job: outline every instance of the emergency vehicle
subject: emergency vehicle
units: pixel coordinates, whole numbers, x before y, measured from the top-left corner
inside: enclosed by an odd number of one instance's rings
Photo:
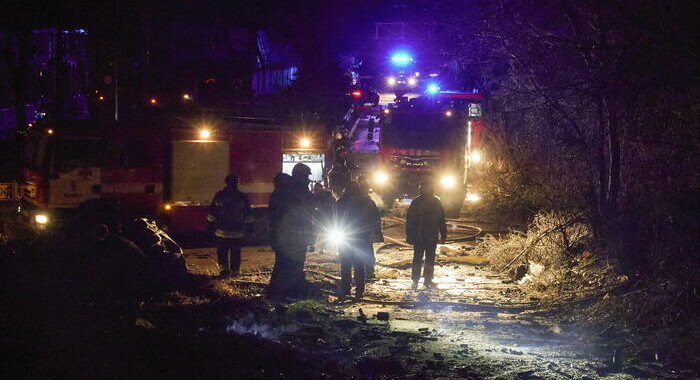
[[[381,195],[384,200],[385,206],[390,207],[396,199],[407,201],[418,194],[418,185],[425,180],[434,182],[437,194],[441,199],[446,211],[450,214],[458,214],[465,200],[470,201],[478,201],[478,196],[471,187],[471,176],[475,175],[475,169],[481,159],[481,138],[484,128],[482,111],[483,105],[483,96],[477,93],[442,91],[436,94],[422,96],[383,109],[379,139],[378,164],[372,176],[374,191]]]
[[[292,167],[300,161],[312,168],[311,180],[321,181],[326,165],[327,138],[324,133],[313,131],[295,131],[270,119],[246,118],[230,118],[207,122],[197,119],[173,119],[154,126],[95,125],[88,122],[72,121],[60,126],[35,125],[20,137],[21,144],[11,144],[22,158],[20,164],[0,177],[0,217],[3,223],[0,233],[10,240],[6,226],[21,218],[37,229],[50,230],[70,218],[81,203],[97,198],[118,200],[125,217],[153,217],[167,225],[174,236],[185,236],[205,232],[207,209],[215,193],[223,187],[225,176],[232,172],[240,177],[240,189],[248,195],[255,208],[265,207],[273,188],[272,178],[279,172],[291,173]]]

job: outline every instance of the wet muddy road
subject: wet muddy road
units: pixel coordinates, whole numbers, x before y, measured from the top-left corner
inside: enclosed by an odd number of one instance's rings
[[[443,247],[438,256],[433,289],[411,289],[410,267],[407,263],[413,257],[410,248],[399,245],[387,246],[377,250],[376,280],[368,284],[364,300],[341,302],[329,295],[327,309],[353,321],[367,319],[361,332],[342,347],[353,357],[354,365],[376,367],[378,372],[365,372],[359,377],[402,378],[585,379],[692,378],[691,374],[677,374],[662,367],[657,357],[637,358],[625,351],[632,341],[618,338],[613,339],[599,331],[591,331],[575,319],[576,313],[585,313],[583,306],[565,303],[544,305],[538,300],[530,297],[522,287],[503,274],[495,273],[484,263],[473,264],[454,260],[455,252],[466,249],[474,242],[464,241]],[[335,287],[330,277],[339,275],[337,255],[331,253],[309,253],[307,261],[310,279],[324,283],[327,292]],[[266,275],[253,273],[269,270],[274,259],[268,247],[251,247],[244,250],[242,269],[258,281],[265,281]],[[187,253],[191,268],[200,273],[215,274],[217,270],[212,250],[195,250]],[[390,238],[403,240],[402,225],[388,223],[385,234]],[[294,335],[305,327],[287,329],[283,336],[287,339],[300,339]],[[342,338],[322,337],[314,338],[332,347],[334,341],[343,342]],[[381,372],[394,367],[403,369],[395,372]],[[363,339],[361,334],[371,334],[371,338]],[[454,232],[451,237],[459,237],[459,232]],[[464,230],[465,236],[472,232]]]

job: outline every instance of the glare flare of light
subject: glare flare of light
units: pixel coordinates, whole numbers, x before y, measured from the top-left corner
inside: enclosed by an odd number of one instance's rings
[[[387,80],[387,84],[390,86],[392,86],[396,85],[397,81],[395,77],[389,77]]]
[[[441,177],[440,182],[443,187],[449,187],[447,188],[454,187],[456,184],[456,178],[452,175],[445,175]]]
[[[35,221],[37,224],[44,225],[48,223],[48,216],[44,214],[39,214],[35,215]]]
[[[472,162],[480,162],[481,160],[481,156],[479,152],[478,151],[474,151],[473,153],[472,151],[470,158]]]
[[[362,91],[358,90],[354,90],[356,91],[352,91],[351,94],[353,97],[358,98],[362,97]]]
[[[439,85],[435,84],[436,83],[432,83],[428,85],[426,91],[429,94],[436,94],[438,93],[440,89]]]
[[[199,138],[205,140],[210,138],[211,134],[211,132],[210,131],[206,129],[203,129],[199,131]]]
[[[151,98],[150,100],[150,104],[152,105],[156,105],[157,103],[157,99],[155,98]]]
[[[377,184],[383,184],[387,182],[389,178],[387,174],[383,172],[378,172],[374,174],[374,179]]]
[[[192,98],[190,94],[186,93],[182,95],[182,99],[185,100],[191,100]]]
[[[384,114],[388,114],[390,113],[390,109],[389,108],[385,108],[383,111]]]
[[[47,134],[51,135],[54,134],[54,130],[52,129],[47,129]]]
[[[466,200],[470,202],[477,202],[481,200],[481,198],[479,195],[472,193],[467,193],[465,199]]]
[[[418,83],[417,82],[416,78],[412,77],[408,79],[408,85],[413,86],[414,86]]]
[[[165,209],[163,210],[170,211],[172,208],[172,204],[168,203],[166,203],[167,204],[164,204],[163,208]]]
[[[390,59],[392,63],[396,66],[400,66],[400,67],[409,65],[413,62],[413,58],[408,52],[402,51],[397,52],[393,53]]]
[[[445,113],[445,116],[450,117],[454,114],[453,113],[451,110],[447,110]]]
[[[346,234],[339,228],[333,228],[328,232],[327,236],[327,240],[333,244],[337,245],[341,245],[345,243],[346,241]]]
[[[98,97],[99,102],[100,101],[104,101],[105,99],[105,97],[101,95]]]
[[[301,147],[306,149],[311,147],[311,140],[308,138],[302,138],[299,143]]]

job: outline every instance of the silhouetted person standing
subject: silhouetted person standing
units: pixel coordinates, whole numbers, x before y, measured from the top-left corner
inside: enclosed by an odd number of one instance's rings
[[[319,182],[315,182],[313,189],[312,196],[315,214],[314,219],[317,237],[316,242],[317,247],[320,253],[324,253],[326,246],[326,241],[320,236],[324,230],[328,228],[332,222],[333,216],[335,212],[336,200],[331,191],[324,189],[323,185]]]
[[[221,270],[220,276],[238,275],[240,269],[242,241],[244,237],[246,225],[251,215],[250,203],[247,196],[238,189],[239,180],[236,175],[230,174],[225,178],[226,187],[215,194],[207,218],[208,222],[212,223],[215,229],[214,234],[217,240],[217,257]]]
[[[354,269],[354,281],[356,288],[356,297],[362,298],[365,287],[365,272],[372,246],[371,239],[377,222],[375,212],[377,207],[370,198],[363,194],[357,182],[351,182],[346,188],[344,195],[338,202],[337,209],[339,228],[341,228],[345,238],[339,247],[340,263],[341,269],[340,296],[345,296],[350,294],[351,275]]]
[[[365,276],[368,281],[375,277],[375,265],[376,261],[373,243],[383,242],[384,239],[381,227],[381,219],[379,210],[370,195],[370,187],[368,179],[361,175],[358,179],[358,183],[363,196],[369,199],[368,205],[370,216],[370,221],[373,226],[370,235],[370,239],[366,248],[367,249],[367,253],[365,265]]]
[[[307,285],[304,273],[304,266],[308,247],[314,244],[315,235],[313,225],[313,201],[308,187],[311,170],[307,165],[299,163],[293,169],[289,184],[271,197],[269,207],[272,228],[273,242],[277,261],[270,286],[270,291],[284,295],[303,295]]]
[[[421,276],[422,261],[425,257],[423,273],[425,287],[432,287],[436,247],[439,238],[441,243],[445,243],[447,231],[444,211],[440,201],[434,194],[433,183],[423,182],[420,188],[420,195],[412,201],[407,213],[406,228],[407,243],[414,245],[414,253],[412,271],[413,286],[416,287]]]
[[[281,278],[281,274],[289,265],[285,260],[283,253],[283,249],[281,245],[281,241],[279,224],[287,210],[287,206],[289,203],[291,180],[291,176],[285,173],[278,173],[274,178],[274,190],[271,194],[268,206],[268,219],[270,235],[270,245],[275,254],[275,261],[270,280],[269,291],[273,293],[281,293],[284,287]]]

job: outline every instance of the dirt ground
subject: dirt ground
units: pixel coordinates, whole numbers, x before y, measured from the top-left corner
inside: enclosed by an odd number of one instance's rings
[[[336,253],[309,253],[307,260],[307,278],[317,283],[324,292],[310,304],[311,324],[303,320],[280,325],[269,324],[253,319],[234,320],[234,331],[277,342],[293,341],[312,350],[339,350],[345,354],[346,371],[360,378],[472,378],[515,379],[582,379],[695,378],[695,374],[666,368],[658,354],[642,358],[635,352],[627,352],[633,337],[613,337],[593,331],[577,321],[576,315],[585,312],[585,305],[569,302],[543,304],[506,275],[492,272],[488,265],[472,265],[450,260],[456,248],[474,243],[459,242],[442,249],[436,269],[434,289],[411,289],[410,270],[405,264],[412,256],[412,250],[402,246],[382,247],[377,243],[377,280],[368,284],[364,300],[342,303],[330,294],[335,286],[332,277],[340,276]],[[236,289],[247,288],[251,297],[262,297],[263,287],[251,283],[265,283],[274,260],[272,251],[267,247],[246,247],[242,255],[242,278],[222,281],[221,286]],[[214,276],[218,271],[214,249],[193,249],[186,252],[190,271]],[[349,329],[317,331],[309,337],[306,330],[320,325],[348,322]],[[403,239],[400,224],[384,229],[389,238]],[[492,228],[481,224],[482,229]]]
[[[186,282],[171,287],[130,293],[118,279],[106,279],[101,289],[94,289],[95,278],[79,279],[75,275],[84,272],[67,253],[71,247],[52,245],[29,256],[0,256],[0,301],[7,306],[0,315],[0,377],[11,379],[61,378],[96,379],[152,378],[271,379],[621,379],[698,379],[697,373],[669,366],[666,354],[644,346],[641,339],[626,331],[595,329],[578,318],[586,314],[586,295],[562,296],[559,303],[537,299],[523,287],[476,258],[465,256],[474,240],[465,239],[440,248],[434,290],[411,289],[409,262],[413,252],[406,246],[375,244],[377,279],[369,284],[362,300],[340,300],[334,296],[339,269],[335,252],[308,254],[307,278],[313,286],[306,299],[278,299],[266,297],[264,287],[275,258],[269,247],[245,247],[242,256],[242,275],[235,278],[217,278],[219,270],[213,248],[189,249],[185,251],[190,275]],[[387,220],[384,229],[387,240],[402,240],[402,225],[394,220]],[[475,230],[451,223],[450,239],[473,235]],[[474,221],[478,230],[497,233],[502,226]]]

